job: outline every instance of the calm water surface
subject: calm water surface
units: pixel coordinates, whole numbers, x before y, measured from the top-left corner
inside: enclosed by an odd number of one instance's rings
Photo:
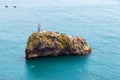
[[[57,0],[18,0],[0,0],[0,80],[120,80],[120,1],[118,0]],[[41,58],[27,61],[25,59],[25,49],[28,37],[30,34],[36,31],[36,25],[39,23],[43,24],[42,25],[42,30],[56,31],[68,34],[68,35],[77,36],[81,36],[85,38],[90,46],[93,48],[93,52],[90,55],[81,57],[77,56],[52,57]],[[8,5],[8,8],[5,8],[5,5]],[[14,9],[13,6],[18,6]]]

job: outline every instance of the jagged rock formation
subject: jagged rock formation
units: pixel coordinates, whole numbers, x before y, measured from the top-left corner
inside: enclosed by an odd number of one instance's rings
[[[85,55],[91,52],[91,49],[84,39],[82,37],[68,36],[65,34],[61,34],[57,32],[54,32],[44,31],[42,32],[36,32],[31,35],[28,40],[25,52],[26,54],[26,59],[29,59],[42,56],[55,56],[70,55]]]

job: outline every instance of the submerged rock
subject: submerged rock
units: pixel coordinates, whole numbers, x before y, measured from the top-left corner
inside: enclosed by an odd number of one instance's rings
[[[83,37],[68,36],[65,34],[61,34],[57,32],[54,32],[45,31],[41,32],[36,32],[31,35],[28,40],[25,52],[26,54],[26,59],[37,58],[35,57],[46,56],[55,56],[70,55],[85,55],[91,52],[91,49],[85,40],[86,39],[81,38]]]

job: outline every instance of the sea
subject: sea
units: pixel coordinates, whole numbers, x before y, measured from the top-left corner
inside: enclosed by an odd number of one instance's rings
[[[120,0],[0,0],[0,80],[120,80]],[[27,44],[28,38],[32,33],[37,31],[37,25],[40,24],[41,26],[41,30],[52,31],[63,33],[66,33],[67,35],[74,36],[81,36],[86,39],[87,43],[89,44],[92,49],[92,53],[88,55],[84,56],[71,56],[49,57],[43,57],[35,59],[27,60],[25,58],[25,49]]]

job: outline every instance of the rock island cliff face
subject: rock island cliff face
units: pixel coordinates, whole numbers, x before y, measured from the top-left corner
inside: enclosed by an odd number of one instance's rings
[[[26,59],[37,58],[35,57],[46,56],[55,56],[70,55],[85,55],[90,53],[91,52],[91,48],[90,47],[85,40],[86,39],[81,38],[83,37],[68,36],[65,34],[61,34],[57,32],[54,32],[45,31],[41,32],[36,32],[31,35],[28,40],[25,52],[26,54]]]

